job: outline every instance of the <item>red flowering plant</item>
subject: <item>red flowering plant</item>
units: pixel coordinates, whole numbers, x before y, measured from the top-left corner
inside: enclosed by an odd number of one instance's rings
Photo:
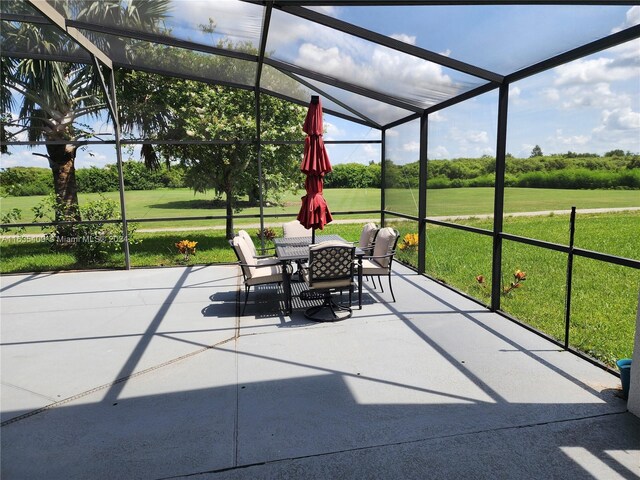
[[[527,278],[526,273],[518,269],[514,272],[513,276],[513,280],[507,285],[503,285],[503,294],[507,295],[508,294],[515,289],[523,287],[523,283]]]
[[[277,235],[275,231],[272,228],[268,227],[261,230],[258,230],[256,233],[257,238],[262,240],[263,239],[266,241],[271,242],[275,239]]]
[[[527,278],[526,272],[516,269],[513,275],[513,280],[507,284],[503,284],[502,291],[503,295],[507,295],[514,290],[522,287],[524,282]],[[484,275],[480,274],[475,277],[477,284],[483,287],[486,287],[486,279]]]

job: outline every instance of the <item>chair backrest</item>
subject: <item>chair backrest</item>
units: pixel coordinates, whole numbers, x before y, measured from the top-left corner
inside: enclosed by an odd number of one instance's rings
[[[393,228],[388,227],[379,229],[375,239],[375,243],[373,251],[373,257],[382,257],[388,255],[394,254],[399,237],[399,232]],[[375,261],[383,267],[388,268],[391,264],[392,260],[392,256],[384,258],[376,258]]]
[[[253,255],[252,249],[243,237],[237,234],[230,242],[240,263],[243,264],[256,265],[256,260]],[[241,266],[245,280],[247,280],[253,277],[256,268],[244,265]]]
[[[312,288],[315,284],[329,282],[332,288],[348,287],[351,283],[354,273],[354,266],[355,246],[341,242],[333,242],[329,241],[309,246],[309,284]]]
[[[311,236],[312,232],[311,229],[307,229],[297,220],[296,220],[282,224],[283,230],[283,237],[304,237]]]
[[[249,233],[244,230],[239,230],[237,235],[243,239],[247,244],[251,250],[252,252],[252,257],[256,257],[257,255],[257,250],[253,241]],[[255,263],[255,259],[251,259],[254,261],[250,262],[245,262],[248,263]]]
[[[370,248],[373,244],[375,235],[378,228],[376,224],[371,222],[364,225],[362,229],[359,241],[359,247],[363,249]]]

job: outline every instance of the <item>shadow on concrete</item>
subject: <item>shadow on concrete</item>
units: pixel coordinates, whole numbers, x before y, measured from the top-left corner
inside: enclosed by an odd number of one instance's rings
[[[125,394],[115,398],[111,389],[109,402],[101,401],[99,393],[79,405],[65,405],[2,428],[2,473],[4,478],[160,478],[201,473],[236,472],[232,478],[256,478],[250,472],[269,472],[267,478],[285,478],[276,473],[285,468],[295,478],[325,478],[334,456],[339,460],[330,471],[342,477],[357,465],[361,478],[552,478],[584,478],[594,471],[610,473],[607,478],[637,478],[631,462],[616,459],[640,448],[640,419],[623,412],[604,413],[600,403],[570,404],[543,404],[478,402],[472,398],[447,397],[446,392],[424,392],[436,396],[443,394],[450,401],[419,404],[362,403],[355,399],[351,387],[340,372],[310,376],[147,395]],[[161,390],[176,380],[177,372],[166,377],[167,385],[155,378],[153,387]],[[364,384],[375,379],[359,378]]]

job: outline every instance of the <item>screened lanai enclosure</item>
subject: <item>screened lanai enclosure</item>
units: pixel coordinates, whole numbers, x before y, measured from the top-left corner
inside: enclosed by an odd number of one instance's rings
[[[101,1],[3,0],[0,4],[2,25],[3,121],[3,169],[18,165],[16,158],[29,158],[28,165],[53,166],[52,151],[66,148],[78,168],[95,166],[96,156],[115,166],[119,181],[119,219],[90,219],[117,226],[122,233],[122,268],[136,267],[137,246],[129,244],[129,224],[144,228],[202,228],[215,222],[258,230],[295,218],[296,205],[283,208],[269,196],[293,174],[279,165],[279,158],[300,159],[305,134],[297,126],[312,96],[320,96],[325,116],[325,140],[333,164],[379,165],[378,183],[345,201],[329,184],[325,194],[335,219],[361,225],[364,218],[397,228],[405,241],[397,259],[418,271],[509,317],[519,319],[567,349],[578,349],[611,366],[610,350],[588,340],[603,326],[591,313],[598,304],[616,321],[604,337],[624,337],[621,355],[630,355],[640,275],[640,199],[638,177],[640,166],[640,6],[630,1],[268,1],[214,0]],[[258,177],[257,188],[236,186],[253,200],[252,208],[228,207],[224,212],[193,208],[195,204],[164,197],[145,210],[138,209],[134,191],[126,188],[123,171],[126,156],[141,155],[158,163],[202,146],[211,151],[240,151],[230,173]],[[158,99],[139,85],[157,88],[188,80],[185,85],[221,86],[223,102],[241,101],[249,105],[235,120],[236,129],[218,127],[222,122],[201,108],[201,121],[160,133],[167,116],[160,107],[150,116],[136,115]],[[628,182],[602,189],[565,187],[553,178],[570,175],[540,171],[541,148],[578,176],[590,168],[585,162],[573,169],[571,158],[623,157]],[[26,72],[9,72],[28,58],[65,71],[71,81],[60,104],[51,96],[34,94]],[[27,136],[20,128],[44,111],[48,113],[40,135]],[[90,84],[98,88],[99,108],[71,95]],[[477,158],[483,168],[471,183],[462,167],[468,158]],[[512,289],[515,271],[527,272],[525,287]],[[10,222],[3,210],[3,228],[33,227],[33,223]],[[122,71],[146,75],[147,84],[135,84]],[[207,235],[223,240],[229,229],[207,230]],[[542,177],[554,190],[537,188]],[[173,202],[177,210],[167,216],[165,206]],[[217,172],[193,170],[196,178]],[[200,88],[184,95],[209,95]],[[70,224],[87,224],[87,218],[75,218]],[[529,167],[527,182],[517,176]],[[32,108],[19,108],[24,99]]]

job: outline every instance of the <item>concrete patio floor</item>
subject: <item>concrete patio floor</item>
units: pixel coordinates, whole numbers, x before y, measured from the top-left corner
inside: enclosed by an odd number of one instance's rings
[[[299,308],[291,316],[279,314],[275,288],[252,292],[245,316],[239,317],[240,278],[237,266],[196,267],[5,276],[1,277],[1,474],[4,479],[120,479],[203,478],[246,479],[322,478],[441,479],[640,478],[640,420],[626,411],[626,402],[619,397],[619,379],[505,319],[403,267],[396,266],[393,280],[397,303],[387,303],[391,295],[366,288],[363,308],[343,323],[316,324],[306,320]]]

